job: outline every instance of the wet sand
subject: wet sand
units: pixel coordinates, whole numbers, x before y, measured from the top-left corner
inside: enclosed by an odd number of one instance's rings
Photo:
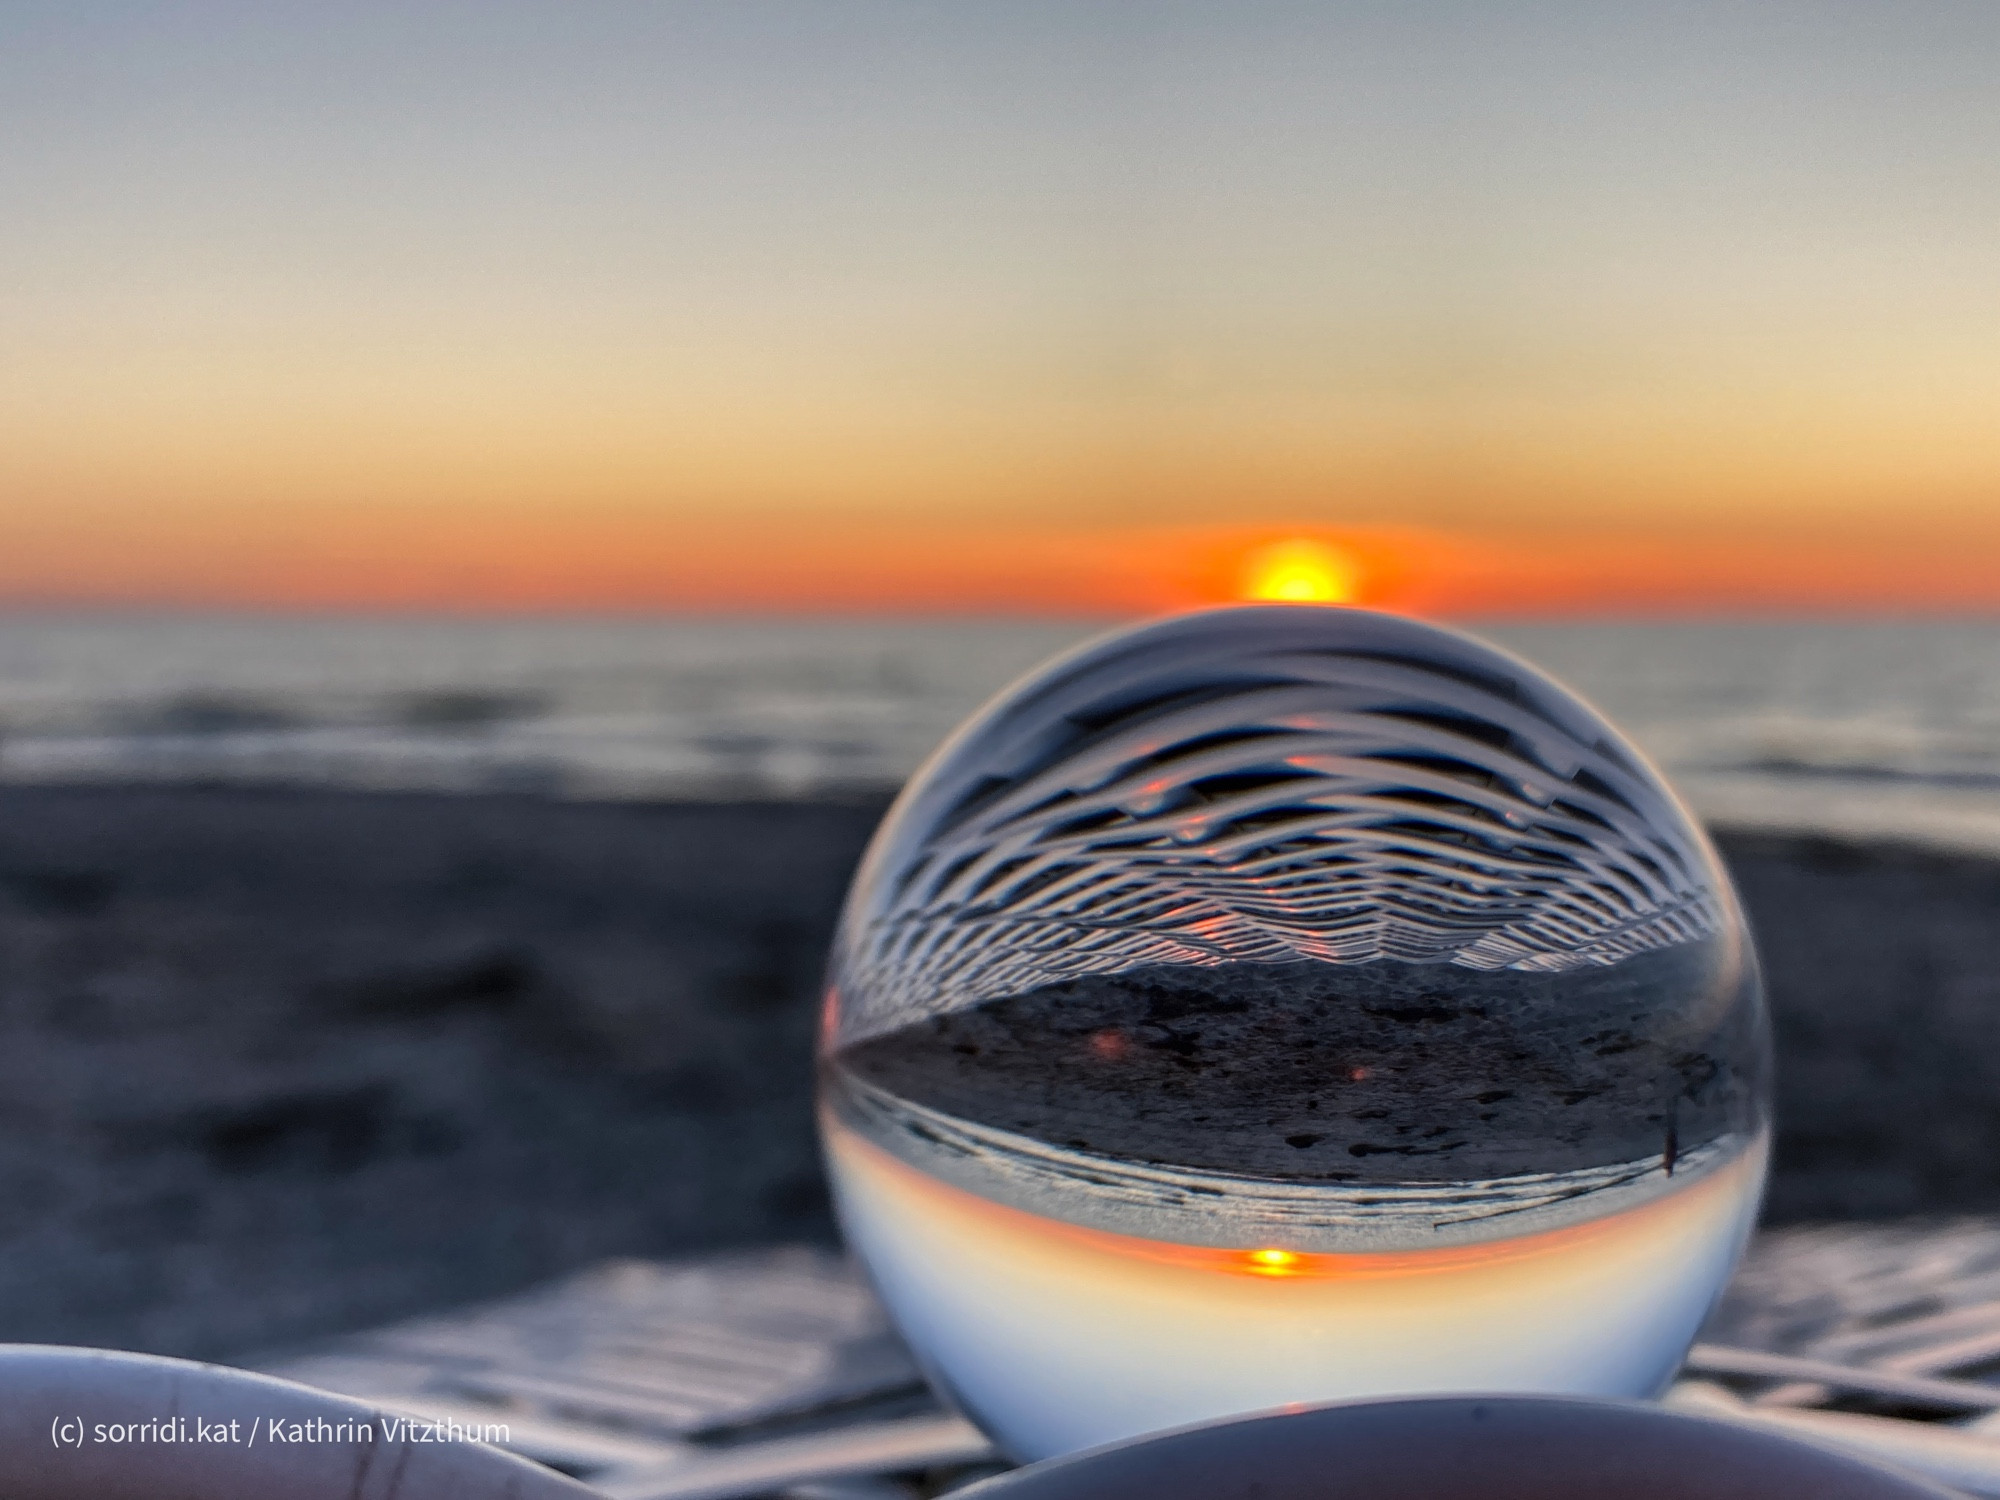
[[[820,960],[849,871],[883,803],[631,806],[514,799],[188,789],[0,788],[0,1339],[80,1342],[218,1357],[498,1293],[602,1257],[830,1235],[807,1097]],[[1778,1030],[1779,1130],[1774,1220],[2000,1211],[2000,861],[1761,835],[1723,838],[1764,948]]]

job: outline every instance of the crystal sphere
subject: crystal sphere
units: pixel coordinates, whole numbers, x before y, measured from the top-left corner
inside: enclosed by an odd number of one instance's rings
[[[938,750],[888,813],[855,877],[831,958],[821,1045],[821,1129],[843,1229],[939,1390],[1024,1461],[1226,1414],[1360,1396],[1475,1390],[1646,1396],[1665,1386],[1729,1274],[1753,1223],[1767,1162],[1769,1042],[1754,951],[1733,887],[1701,831],[1643,756],[1589,705],[1521,660],[1467,635],[1403,618],[1321,606],[1258,606],[1197,613],[1117,632],[1061,657],[1000,694]]]

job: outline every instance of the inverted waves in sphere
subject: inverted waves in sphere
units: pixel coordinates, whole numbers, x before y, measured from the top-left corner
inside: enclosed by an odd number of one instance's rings
[[[1598,717],[1558,686],[1480,645],[1385,618],[1355,616],[1327,629],[1296,613],[1254,611],[1162,624],[1058,666],[1016,702],[1004,700],[943,751],[907,799],[897,821],[922,843],[898,850],[899,872],[853,914],[840,974],[856,1010],[843,1018],[850,1031],[873,1027],[862,1011],[888,1016],[1016,994],[1064,977],[1174,964],[1438,962],[1475,970],[1567,971],[1699,941],[1729,927],[1707,854],[1670,793]]]

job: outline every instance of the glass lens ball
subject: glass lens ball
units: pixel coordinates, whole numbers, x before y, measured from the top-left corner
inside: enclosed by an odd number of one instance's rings
[[[1183,616],[1115,633],[1061,657],[999,695],[941,748],[888,813],[856,875],[832,953],[821,1047],[821,1126],[843,1228],[937,1386],[1017,1458],[1034,1459],[1224,1414],[1359,1396],[1476,1390],[1648,1395],[1664,1386],[1731,1270],[1754,1219],[1767,1160],[1768,1039],[1754,950],[1734,891],[1705,836],[1642,755],[1589,705],[1521,660],[1465,634],[1399,617],[1321,606],[1252,606]]]

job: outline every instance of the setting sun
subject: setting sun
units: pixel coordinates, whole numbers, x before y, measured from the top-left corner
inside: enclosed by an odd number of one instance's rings
[[[1291,539],[1271,545],[1253,554],[1245,571],[1243,598],[1268,602],[1341,603],[1354,601],[1358,591],[1359,569],[1352,558],[1338,549],[1308,539]]]

